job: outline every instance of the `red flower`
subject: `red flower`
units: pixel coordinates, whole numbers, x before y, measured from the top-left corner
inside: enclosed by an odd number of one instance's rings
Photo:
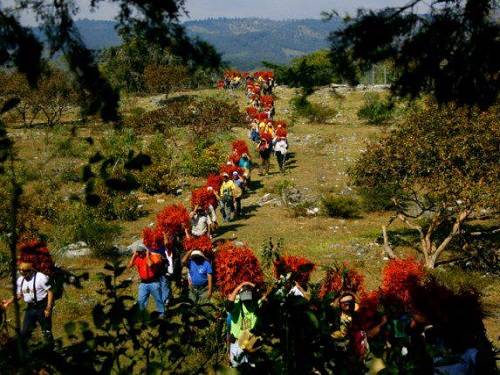
[[[274,102],[274,100],[272,96],[268,95],[262,95],[260,99],[261,103],[264,108],[270,108],[273,106]]]
[[[211,193],[208,189],[208,185],[203,187],[199,188],[192,191],[191,204],[192,208],[199,206],[208,211],[209,204],[215,209],[217,206],[217,199],[213,191]]]
[[[277,129],[275,134],[276,134],[277,137],[281,137],[285,138],[287,137],[287,133],[286,129],[280,127],[280,128]]]
[[[402,300],[405,304],[410,302],[410,291],[421,282],[425,274],[424,265],[413,258],[410,257],[405,259],[398,259],[390,260],[384,268],[382,272],[382,277],[383,277],[381,289],[384,294],[394,296]]]
[[[156,225],[161,232],[166,232],[171,235],[178,234],[182,234],[185,228],[190,228],[190,219],[188,210],[181,204],[176,205],[171,205],[164,208],[157,216]]]
[[[321,286],[320,293],[320,297],[324,298],[327,294],[332,293],[338,295],[344,292],[350,292],[356,294],[362,293],[364,289],[364,276],[355,269],[349,267],[347,263],[340,265],[335,265],[327,271],[326,276]]]
[[[199,250],[203,252],[208,258],[213,258],[213,245],[211,239],[207,236],[202,236],[197,238],[193,237],[189,238],[185,238],[183,242],[183,246],[185,251],[195,250]]]
[[[315,264],[308,259],[304,257],[292,256],[281,256],[278,260],[274,261],[274,265],[275,275],[278,278],[283,275],[290,273],[292,273],[292,278],[300,284],[307,284],[309,281],[312,272],[315,268]]]
[[[257,115],[255,117],[257,120],[262,122],[263,121],[268,120],[268,114],[263,112],[259,112],[261,113],[257,113]]]
[[[18,261],[21,263],[31,263],[34,269],[49,276],[53,274],[54,270],[54,263],[52,258],[45,243],[41,241],[35,240],[31,240],[29,241],[25,241],[18,245],[18,250],[19,256]]]
[[[249,153],[249,149],[247,144],[245,140],[240,140],[242,139],[238,140],[237,140],[232,143],[232,147],[233,151],[237,151],[235,152],[240,156],[246,153],[247,154]]]
[[[261,139],[265,140],[269,143],[271,143],[273,138],[271,134],[267,132],[260,132],[259,135]]]
[[[163,247],[164,245],[164,238],[163,233],[160,229],[156,227],[152,228],[147,227],[143,229],[143,242],[146,247],[151,250],[157,250]]]
[[[254,283],[258,286],[262,286],[264,281],[264,276],[258,260],[251,249],[246,246],[236,247],[233,242],[226,242],[219,247],[215,254],[215,273],[216,285],[220,291],[224,296],[228,296],[240,283],[246,281]]]
[[[276,128],[282,128],[287,129],[287,123],[283,120],[275,120],[275,124]]]
[[[257,116],[258,112],[258,110],[254,107],[247,107],[246,111],[249,117],[251,118],[255,118]]]
[[[206,187],[210,186],[211,187],[217,192],[219,191],[223,181],[223,179],[221,175],[209,175],[207,179]]]

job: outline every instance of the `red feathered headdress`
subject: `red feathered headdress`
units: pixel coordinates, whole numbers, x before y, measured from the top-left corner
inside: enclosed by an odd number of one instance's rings
[[[199,237],[195,237],[185,238],[183,242],[183,246],[185,251],[198,250],[202,251],[207,258],[212,259],[213,257],[213,247],[211,239],[207,236],[203,236]]]
[[[356,294],[362,293],[364,290],[364,276],[355,269],[350,267],[346,262],[340,265],[335,265],[328,270],[325,278],[321,286],[320,293],[320,297],[323,298],[329,293],[333,293],[335,297],[339,295],[343,292],[350,292]]]

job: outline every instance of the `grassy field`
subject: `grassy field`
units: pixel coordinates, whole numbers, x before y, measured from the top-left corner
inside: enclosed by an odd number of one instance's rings
[[[377,288],[380,278],[380,271],[385,263],[381,256],[382,248],[376,241],[380,234],[381,225],[387,223],[390,213],[363,213],[356,219],[338,219],[321,216],[311,217],[294,217],[286,207],[271,204],[259,205],[259,201],[265,193],[276,191],[279,184],[286,180],[311,200],[317,202],[323,194],[330,192],[349,192],[348,169],[363,151],[368,140],[377,138],[384,131],[383,127],[369,126],[357,118],[356,113],[362,102],[362,93],[356,92],[349,93],[342,97],[336,97],[322,92],[313,96],[312,100],[335,109],[338,114],[327,123],[309,123],[293,117],[288,103],[293,94],[292,90],[280,87],[276,91],[277,98],[276,118],[285,118],[291,122],[289,141],[293,156],[285,173],[279,173],[274,159],[270,176],[260,177],[254,170],[251,194],[242,202],[246,212],[245,218],[221,226],[218,236],[222,238],[236,238],[248,243],[258,254],[263,242],[271,237],[276,240],[283,238],[287,253],[306,256],[320,265],[328,265],[338,261],[347,261],[364,271],[369,288]],[[90,319],[91,308],[99,297],[96,291],[100,285],[96,273],[101,270],[105,260],[90,258],[71,259],[61,258],[57,262],[75,272],[89,271],[91,278],[82,291],[68,288],[66,297],[59,301],[54,312],[54,324],[56,337],[63,335],[63,322],[72,319]],[[140,194],[139,198],[149,215],[132,222],[122,222],[123,232],[119,241],[121,245],[128,245],[140,236],[142,228],[154,221],[155,214],[168,203],[180,201],[188,205],[190,195],[188,188],[180,196],[154,195]],[[485,306],[489,314],[486,323],[490,338],[499,346],[500,324],[499,306],[500,298],[500,282],[497,278],[475,274],[460,274],[453,277],[458,280],[466,279],[471,280],[483,290]],[[16,130],[21,152],[32,157],[36,154],[44,161],[43,131],[34,137],[25,130]],[[154,108],[150,98],[128,98],[122,108],[139,107],[150,109]],[[219,94],[233,97],[244,108],[246,103],[242,92]],[[8,295],[7,279],[0,281],[0,298]],[[235,138],[246,138],[247,130],[243,128],[233,129]],[[98,135],[100,130],[95,127],[86,127],[78,132]],[[214,95],[213,89],[183,94]],[[313,277],[317,281],[321,276],[321,267]],[[135,272],[129,272],[127,276],[135,278]],[[410,249],[398,249],[401,253]]]

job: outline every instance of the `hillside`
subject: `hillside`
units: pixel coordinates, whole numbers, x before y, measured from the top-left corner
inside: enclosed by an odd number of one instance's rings
[[[330,32],[340,25],[340,18],[329,22],[312,19],[278,21],[258,18],[248,18],[234,19],[221,18],[185,22],[189,35],[205,40],[213,45],[222,53],[224,61],[236,68],[248,70],[260,67],[262,60],[280,64],[286,63],[295,57],[303,55],[328,46],[327,38]],[[115,21],[100,21],[84,19],[75,22],[84,41],[89,48],[97,50],[120,44],[120,38],[115,29]]]

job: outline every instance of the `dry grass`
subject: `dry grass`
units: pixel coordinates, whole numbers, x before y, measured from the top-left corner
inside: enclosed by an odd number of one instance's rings
[[[360,218],[348,220],[321,217],[293,218],[286,208],[269,205],[260,206],[256,203],[264,193],[264,187],[268,188],[285,179],[293,182],[299,189],[310,197],[318,199],[325,192],[349,192],[349,180],[346,172],[364,148],[366,141],[378,137],[382,131],[380,127],[368,126],[357,119],[356,113],[362,102],[362,93],[348,93],[342,98],[332,96],[323,91],[312,98],[315,102],[331,106],[339,113],[329,124],[311,124],[292,118],[288,103],[293,94],[292,90],[279,87],[276,91],[278,97],[276,117],[295,122],[290,129],[290,146],[294,156],[289,170],[283,175],[278,173],[275,161],[270,175],[263,177],[253,174],[254,185],[259,187],[242,203],[249,210],[247,218],[222,226],[222,238],[237,237],[259,252],[262,243],[270,237],[285,239],[285,248],[288,253],[304,255],[321,265],[327,265],[337,261],[347,261],[363,270],[370,288],[377,287],[384,262],[381,256],[381,247],[374,242],[380,234],[380,226],[388,221],[388,213],[363,214]],[[58,304],[54,314],[56,335],[63,335],[63,322],[72,319],[89,319],[92,306],[99,297],[96,291],[100,285],[95,274],[102,269],[104,261],[96,259],[59,259],[61,264],[76,272],[86,271],[91,273],[91,279],[82,292],[68,288],[68,293]],[[142,228],[154,221],[155,214],[167,203],[180,201],[189,205],[189,191],[185,191],[180,197],[144,195],[140,198],[149,215],[136,221],[120,223],[124,229],[119,243],[127,245],[140,236]],[[500,282],[497,278],[488,277],[487,287],[483,289],[485,306],[492,315],[485,322],[491,339],[498,345],[500,332],[499,301]],[[26,131],[16,130],[19,134],[20,150],[24,157],[44,156],[44,147],[39,138],[28,135]],[[196,92],[197,95],[221,95],[236,99],[243,109],[246,101],[241,91],[224,93],[205,90]],[[124,107],[142,107],[148,109],[154,108],[150,98],[126,98]],[[0,280],[0,298],[8,294],[7,280]],[[98,135],[99,131],[94,128],[80,130],[81,134]],[[246,138],[246,129],[235,129],[235,137]],[[317,281],[321,276],[321,271],[317,271],[313,278]],[[129,272],[128,276],[135,277],[135,272]]]

